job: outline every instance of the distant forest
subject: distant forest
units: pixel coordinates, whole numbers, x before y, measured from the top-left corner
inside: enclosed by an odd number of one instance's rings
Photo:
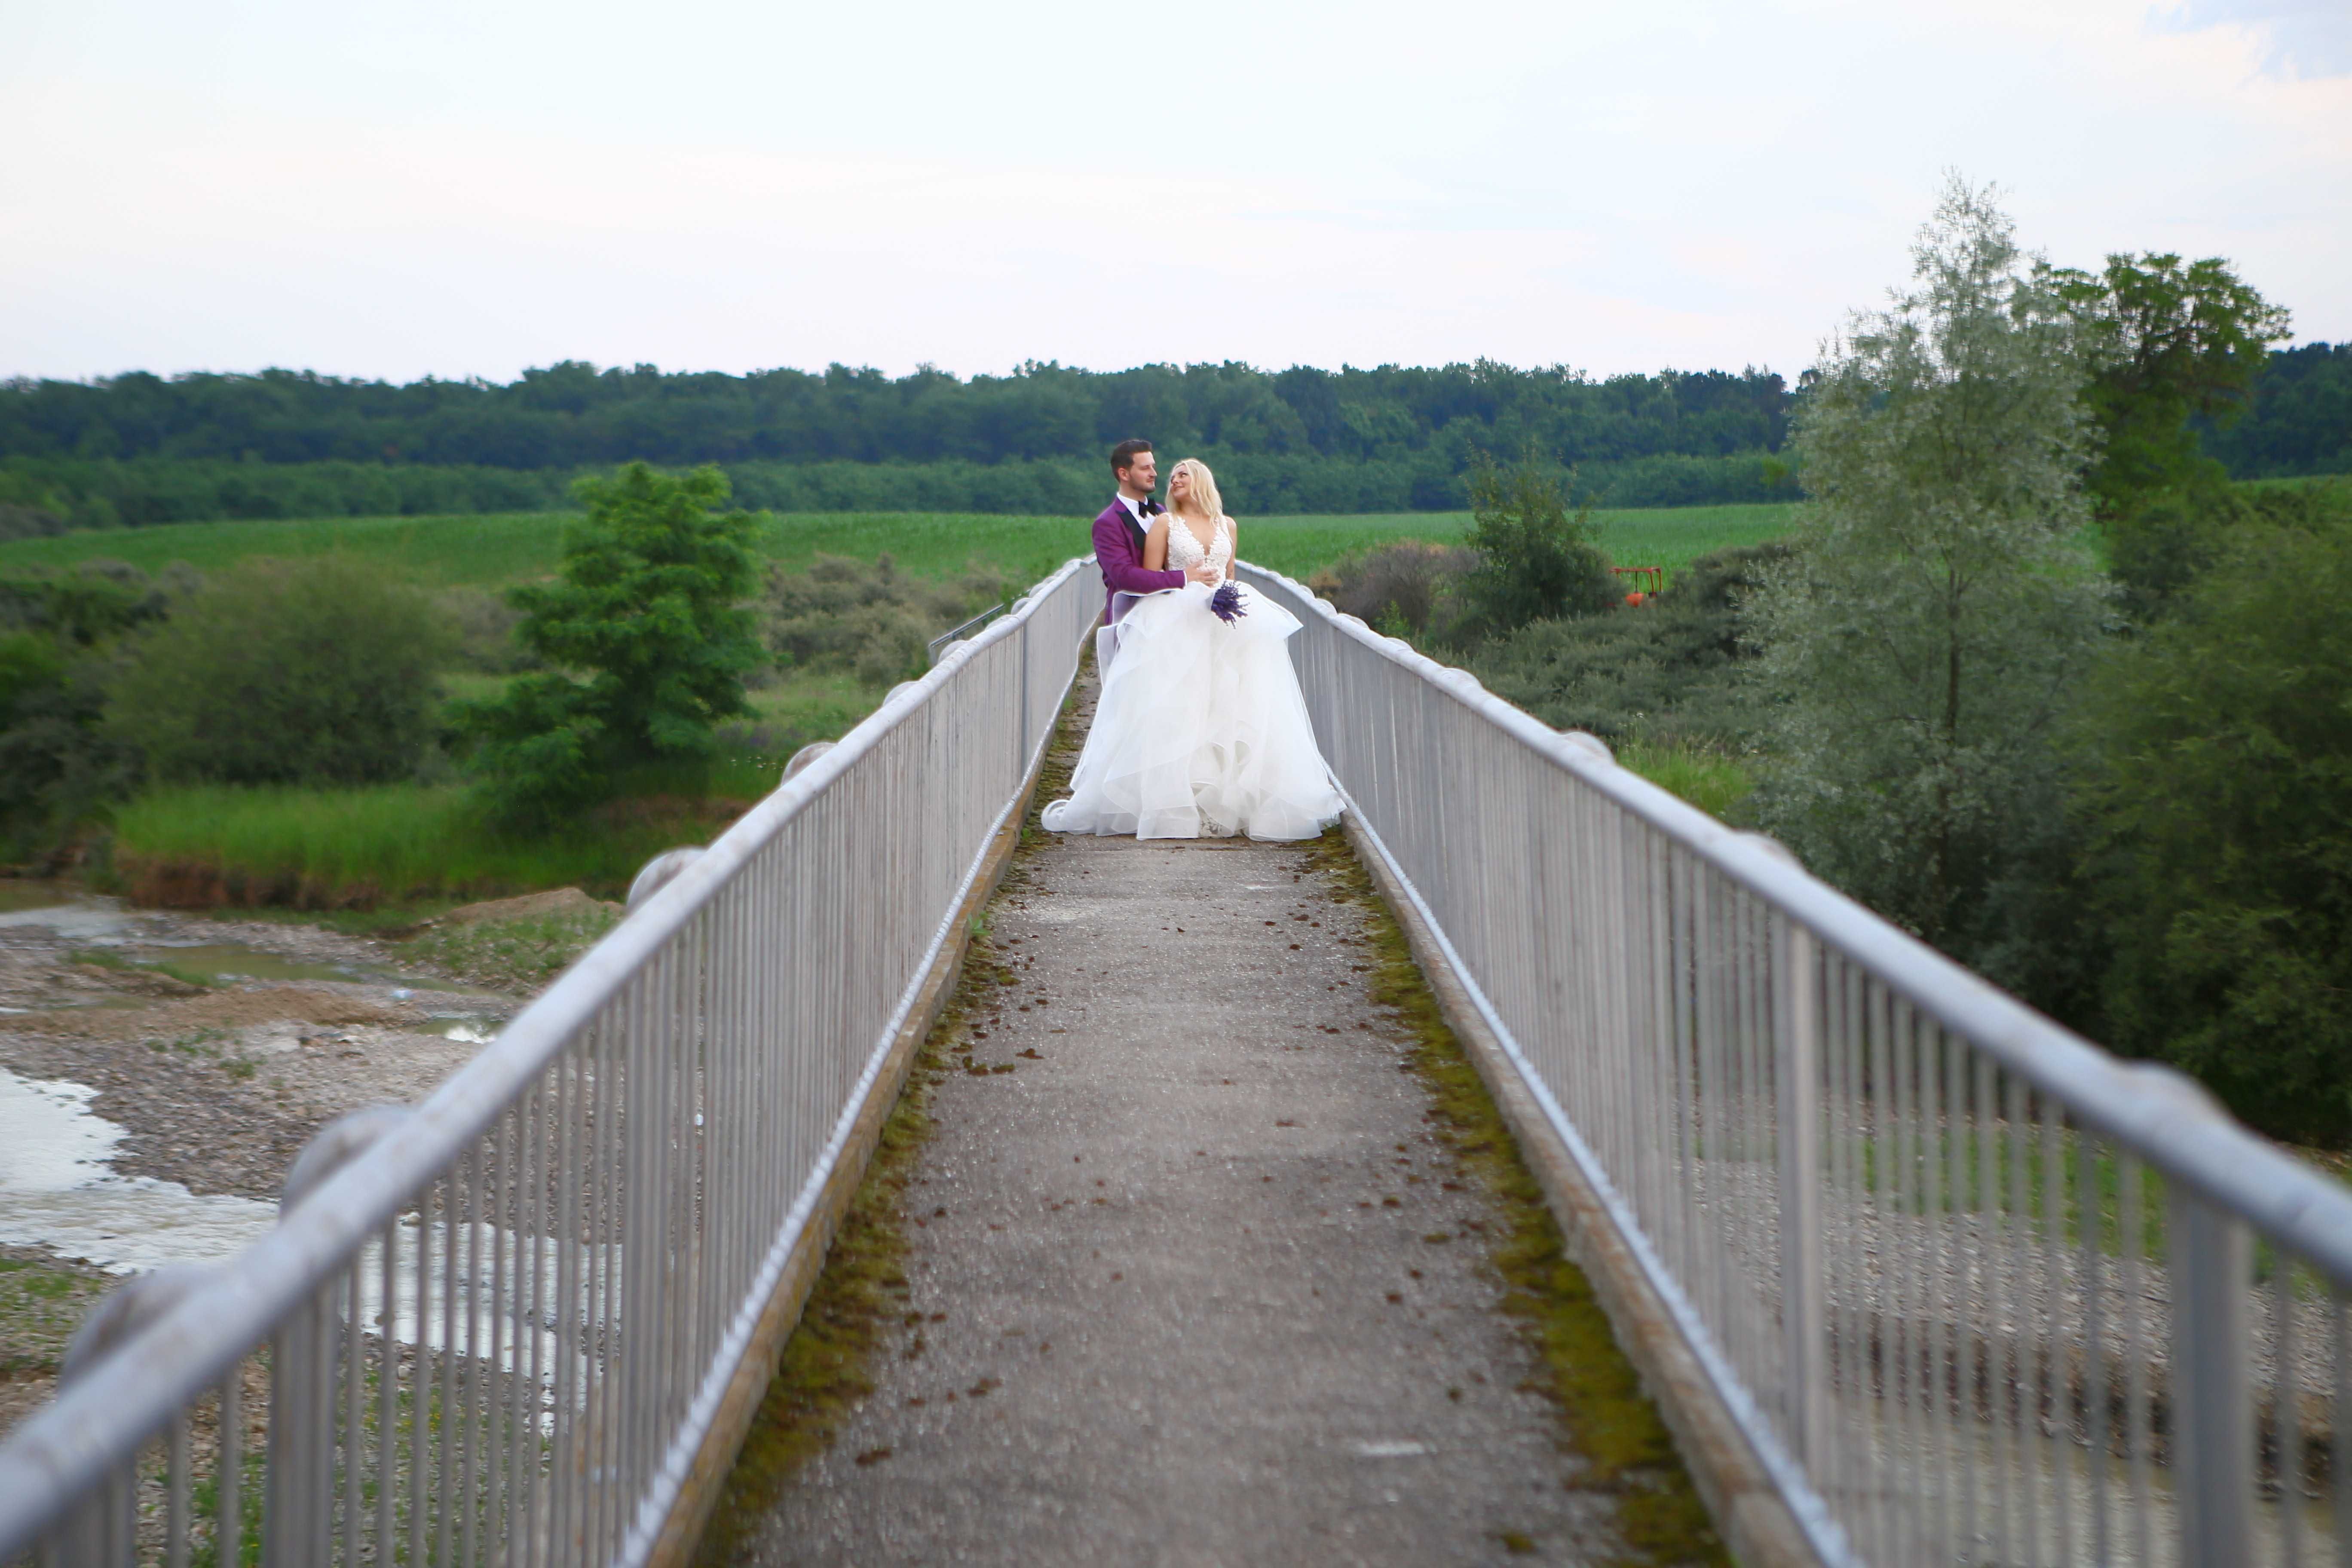
[[[562,363],[503,384],[429,379],[400,386],[276,370],[249,374],[124,375],[89,383],[21,379],[0,383],[0,536],[66,527],[246,517],[517,510],[562,505],[573,474],[628,459],[724,465],[741,504],[787,510],[908,510],[1045,512],[1090,510],[1108,483],[1100,455],[1117,439],[1143,434],[1168,454],[1202,456],[1215,467],[1234,510],[1266,513],[1458,510],[1477,452],[1514,456],[1529,446],[1578,469],[1580,486],[1607,504],[1635,507],[1793,498],[1780,452],[1795,395],[1780,374],[1756,370],[1590,377],[1567,369],[1522,370],[1486,362],[1428,368],[1261,371],[1238,363],[1097,373],[1045,364],[967,380],[929,368],[895,379],[873,369],[777,370],[740,376]],[[2231,429],[2207,432],[2207,447],[2238,477],[2352,470],[2352,345],[2315,344],[2274,353],[2249,415]]]

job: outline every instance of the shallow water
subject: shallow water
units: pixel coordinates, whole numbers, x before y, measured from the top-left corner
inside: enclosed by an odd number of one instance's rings
[[[70,1080],[35,1080],[0,1068],[0,1244],[39,1247],[121,1275],[177,1263],[213,1261],[241,1250],[276,1224],[276,1205],[226,1194],[195,1194],[181,1184],[114,1173],[110,1163],[127,1131],[89,1109],[99,1091]]]
[[[0,900],[0,928],[46,928],[66,941],[101,941],[117,936],[130,925],[131,918],[118,900],[83,895],[42,897],[21,885],[0,884],[14,897],[14,903]]]

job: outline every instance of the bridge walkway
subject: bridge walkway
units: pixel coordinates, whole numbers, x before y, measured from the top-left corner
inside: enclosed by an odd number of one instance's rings
[[[756,1563],[1407,1563],[1615,1560],[1616,1497],[1580,1489],[1545,1373],[1486,1257],[1507,1217],[1434,1136],[1406,1024],[1373,998],[1364,905],[1337,900],[1328,860],[1307,847],[1231,841],[1173,845],[1044,836],[1009,876],[989,912],[990,951],[1019,977],[985,1011],[945,1026],[954,1065],[931,1091],[932,1131],[907,1192],[909,1296],[861,1402],[829,1448],[799,1471],[735,1557]]]

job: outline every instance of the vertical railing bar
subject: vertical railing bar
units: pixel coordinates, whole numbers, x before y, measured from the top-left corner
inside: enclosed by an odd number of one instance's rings
[[[1969,1242],[1975,1226],[1969,1216],[1972,1108],[1968,1095],[1972,1052],[1964,1040],[1944,1037],[1947,1120],[1946,1151],[1949,1245],[1956,1260],[1948,1300],[1952,1304],[1952,1440],[1959,1454],[1958,1495],[1942,1546],[1948,1558],[1958,1559],[1964,1540],[1972,1546],[1983,1533],[1977,1526],[1979,1487],[1976,1442],[1979,1377],[1978,1342],[1969,1326],[1984,1320],[1974,1309],[1981,1281],[1982,1247]]]
[[[2000,1282],[1996,1270],[2007,1236],[2000,1190],[2001,1131],[1999,1073],[1990,1056],[1975,1053],[1979,1213],[1978,1257],[1984,1289],[1979,1319],[1984,1340],[1985,1386],[1988,1412],[1992,1523],[1998,1562],[2011,1562],[2010,1471],[2006,1438],[2009,1418],[2008,1351],[2000,1336],[1997,1304]]]
[[[1907,1482],[1886,1489],[1895,1530],[1895,1551],[1890,1561],[1915,1561],[1919,1545],[1915,1487],[1921,1478],[1924,1433],[1919,1426],[1919,1323],[1925,1308],[1919,1298],[1919,1238],[1915,1228],[1924,1215],[1919,1199],[1919,1085],[1915,1078],[1920,1019],[1908,1002],[1897,1002],[1885,1037],[1891,1072],[1885,1092],[1891,1112],[1886,1128],[1886,1155],[1894,1188],[1894,1207],[1886,1217],[1886,1294],[1895,1360],[1895,1429],[1904,1462],[1898,1472]]]
[[[1838,987],[1836,1077],[1839,1135],[1835,1142],[1833,1176],[1841,1242],[1837,1250],[1840,1310],[1835,1388],[1845,1410],[1866,1414],[1869,1335],[1864,1274],[1866,1249],[1861,1205],[1859,1158],[1865,1130],[1861,1115],[1863,1086],[1859,1042],[1868,994],[1862,973],[1841,957],[1837,963],[1844,984]],[[1850,1510],[1868,1492],[1871,1460],[1867,1430],[1854,1431],[1849,1419],[1831,1464],[1838,1492]]]
[[[2111,1401],[2107,1367],[2104,1196],[2099,1180],[2100,1142],[2086,1129],[2077,1129],[2078,1249],[2084,1279],[2085,1427],[2089,1446],[2084,1458],[2091,1513],[2089,1521],[2091,1559],[2099,1564],[2112,1561],[2114,1549],[2108,1464],[2113,1450]]]
[[[2010,1380],[2013,1426],[2013,1450],[2019,1483],[2019,1529],[2025,1546],[2025,1568],[2037,1568],[2041,1562],[2040,1491],[2032,1459],[2038,1447],[2031,1428],[2036,1418],[2029,1325],[2032,1315],[2025,1287],[2031,1266],[2027,1256],[2033,1244],[2033,1217],[2029,1169],[2031,1114],[2030,1090],[2019,1076],[2005,1073],[2006,1103],[2001,1132],[2007,1155],[2011,1202],[2004,1255],[2007,1267],[2006,1295],[2013,1305]]]
[[[401,1227],[397,1213],[386,1221],[378,1244],[378,1309],[376,1429],[375,1451],[376,1493],[373,1550],[376,1562],[390,1563],[397,1552],[396,1519],[400,1378],[396,1262]]]
[[[344,1417],[341,1429],[343,1545],[346,1564],[358,1564],[364,1521],[365,1437],[365,1403],[366,1339],[362,1316],[364,1298],[364,1250],[354,1251],[345,1273],[346,1309],[338,1342],[345,1385]]]
[[[2295,1314],[2293,1284],[2294,1261],[2290,1255],[2275,1249],[2273,1279],[2274,1348],[2271,1405],[2275,1441],[2278,1500],[2284,1568],[2302,1568],[2304,1558],[2303,1494],[2304,1445],[2300,1394],[2301,1378],[2294,1321]]]
[[[243,1412],[242,1385],[245,1362],[241,1359],[230,1367],[221,1387],[216,1489],[215,1560],[224,1568],[243,1563],[244,1533],[242,1517]]]
[[[1897,1563],[1899,1544],[1888,1499],[1898,1483],[1895,1452],[1898,1415],[1888,1407],[1897,1394],[1901,1352],[1895,1322],[1901,1303],[1894,1298],[1893,1254],[1900,1240],[1894,1218],[1900,1205],[1895,1186],[1900,1156],[1898,1108],[1895,1096],[1892,1038],[1896,1024],[1896,1000],[1882,988],[1865,1022],[1868,1054],[1865,1100],[1868,1114],[1866,1214],[1874,1237],[1873,1255],[1880,1260],[1871,1308],[1870,1342],[1874,1353],[1868,1408],[1873,1416],[1874,1460],[1871,1480],[1873,1558],[1879,1563]]]
[[[585,1439],[584,1332],[593,1266],[582,1190],[587,1062],[602,1026],[601,1018],[567,1045],[556,1060],[554,1086],[557,1097],[554,1194],[557,1237],[552,1384],[551,1466],[547,1537],[531,1568],[548,1568],[572,1548],[583,1481],[579,1474]]]
[[[464,1327],[464,1363],[457,1384],[464,1421],[459,1435],[459,1489],[455,1503],[462,1511],[457,1533],[462,1562],[471,1564],[478,1560],[479,1500],[480,1416],[484,1401],[482,1394],[483,1364],[480,1330],[483,1316],[481,1261],[485,1212],[487,1146],[493,1133],[487,1133],[471,1143],[460,1163],[465,1172],[466,1253]]]
[[[191,1515],[192,1466],[188,1408],[184,1406],[173,1412],[167,1435],[166,1568],[189,1568],[193,1523]]]
[[[1816,952],[1809,930],[1787,916],[1772,916],[1780,951],[1773,978],[1782,1044],[1778,1062],[1784,1296],[1782,1303],[1797,1448],[1810,1470],[1822,1468],[1830,1414],[1822,1360],[1825,1333],[1822,1297],[1822,1205],[1818,1175],[1821,1142],[1821,1074]]]
[[[2041,1095],[2042,1161],[2044,1203],[2042,1252],[2046,1337],[2042,1352],[2042,1407],[2047,1410],[2043,1446],[2049,1460],[2053,1489],[2053,1563],[2063,1565],[2073,1562],[2071,1414],[2074,1394],[2063,1307],[2067,1180],[2068,1164],[2063,1154],[2063,1110],[2052,1096]]]
[[[2124,1363],[2126,1373],[2126,1441],[2133,1505],[2130,1511],[2135,1557],[2139,1563],[2151,1563],[2150,1528],[2154,1489],[2151,1475],[2153,1425],[2148,1399],[2147,1312],[2147,1271],[2145,1266],[2144,1169],[2138,1159],[2118,1152],[2119,1220],[2124,1267],[2124,1296],[2127,1311]]]
[[[419,1193],[415,1251],[415,1341],[412,1385],[410,1498],[410,1515],[407,1532],[409,1563],[421,1568],[425,1560],[425,1543],[428,1438],[434,1425],[432,1404],[434,1360],[430,1351],[432,1317],[430,1295],[435,1218],[435,1184],[428,1182]]]
[[[2346,1298],[2340,1289],[2329,1286],[2329,1347],[2333,1385],[2329,1450],[2331,1486],[2337,1568],[2352,1568],[2352,1313],[2347,1313]]]
[[[504,1539],[505,1478],[514,1452],[511,1426],[501,1432],[500,1411],[511,1401],[515,1377],[509,1348],[512,1330],[518,1329],[508,1265],[509,1246],[518,1228],[511,1203],[518,1187],[513,1165],[519,1136],[519,1109],[511,1104],[493,1122],[487,1136],[486,1158],[494,1174],[488,1182],[488,1213],[491,1279],[488,1302],[488,1344],[484,1364],[482,1498],[483,1539],[495,1549]]]
[[[1941,1184],[1945,1135],[1938,1096],[1942,1031],[1940,1026],[1923,1016],[1913,1019],[1913,1070],[1921,1141],[1917,1143],[1921,1263],[1918,1274],[1923,1383],[1921,1468],[1932,1471],[1933,1505],[1922,1510],[1915,1532],[1925,1558],[1938,1557],[1947,1549],[1951,1466],[1948,1442],[1958,1415],[1942,1410],[1948,1390],[1944,1317],[1953,1301],[1947,1268],[1952,1247]]]
[[[460,1269],[457,1248],[465,1209],[458,1195],[462,1158],[446,1173],[441,1182],[443,1221],[439,1237],[442,1331],[439,1358],[439,1405],[435,1425],[433,1490],[436,1505],[436,1550],[442,1563],[449,1563],[457,1538],[452,1509],[454,1437],[452,1428],[457,1418],[457,1279]]]
[[[2244,1225],[2175,1183],[2170,1188],[2167,1231],[2173,1320],[2170,1360],[2174,1399],[2173,1468],[2181,1511],[2184,1562],[2191,1568],[2234,1568],[2251,1558],[2252,1429],[2246,1354],[2250,1247]]]

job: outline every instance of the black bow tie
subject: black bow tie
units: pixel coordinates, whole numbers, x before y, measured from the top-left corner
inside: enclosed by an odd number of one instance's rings
[[[1138,515],[1148,517],[1160,513],[1165,509],[1148,498],[1137,505]]]

